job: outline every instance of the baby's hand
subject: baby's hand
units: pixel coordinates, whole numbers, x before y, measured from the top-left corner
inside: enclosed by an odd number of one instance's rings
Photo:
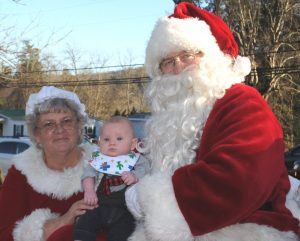
[[[96,205],[98,203],[98,199],[95,191],[93,190],[86,190],[84,194],[84,202],[89,205]]]
[[[134,184],[138,182],[138,179],[134,173],[128,171],[124,171],[121,175],[121,177],[125,184],[128,185]]]

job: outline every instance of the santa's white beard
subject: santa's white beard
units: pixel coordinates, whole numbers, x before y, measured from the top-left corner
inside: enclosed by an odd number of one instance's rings
[[[166,75],[158,77],[152,80],[146,92],[147,97],[151,103],[152,111],[152,115],[147,122],[145,130],[146,136],[143,152],[145,152],[151,161],[152,165],[152,171],[168,171],[173,172],[180,167],[193,162],[196,156],[196,150],[200,143],[203,128],[210,112],[216,100],[224,96],[225,92],[232,84],[242,82],[243,78],[235,76],[229,67],[228,61],[218,66],[219,71],[216,71],[216,66],[207,65],[207,61],[203,60],[199,66],[191,66],[178,75]]]

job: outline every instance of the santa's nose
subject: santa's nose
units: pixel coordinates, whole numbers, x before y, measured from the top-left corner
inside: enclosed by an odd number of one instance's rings
[[[181,62],[179,58],[175,58],[173,64],[173,72],[174,74],[178,74],[182,72],[185,67],[185,65],[182,61]]]

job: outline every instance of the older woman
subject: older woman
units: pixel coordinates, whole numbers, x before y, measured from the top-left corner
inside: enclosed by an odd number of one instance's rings
[[[26,106],[26,115],[28,128],[31,138],[35,145],[19,155],[14,160],[14,164],[10,169],[2,186],[0,192],[0,241],[40,241],[45,240],[50,241],[67,241],[72,240],[72,227],[77,216],[81,215],[88,209],[95,208],[84,203],[81,184],[81,178],[84,162],[90,154],[93,148],[89,145],[80,145],[85,117],[85,107],[74,93],[50,86],[45,86],[37,93],[31,95]],[[96,240],[105,240],[99,236]]]

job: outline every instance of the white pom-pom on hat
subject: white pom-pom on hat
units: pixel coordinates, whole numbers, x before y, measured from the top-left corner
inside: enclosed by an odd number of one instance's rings
[[[251,70],[251,63],[249,58],[247,57],[237,56],[233,65],[233,69],[234,71],[242,76],[245,76],[249,74]]]

